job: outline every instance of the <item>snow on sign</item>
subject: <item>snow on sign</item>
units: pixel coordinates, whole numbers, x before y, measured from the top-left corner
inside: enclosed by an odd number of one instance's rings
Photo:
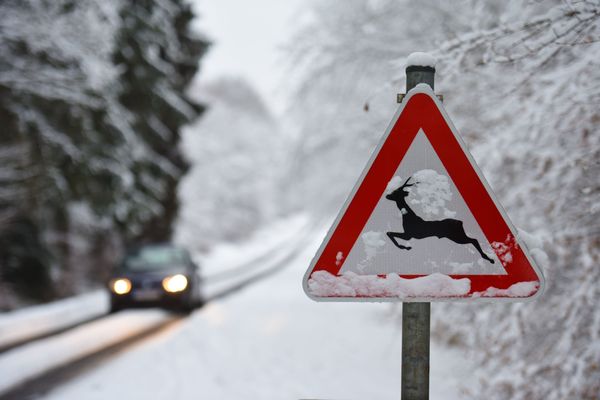
[[[313,260],[303,282],[305,293],[314,300],[389,301],[425,301],[485,298],[519,299],[532,298],[542,292],[543,277],[474,162],[438,100],[428,85],[420,84],[408,93],[350,196]]]

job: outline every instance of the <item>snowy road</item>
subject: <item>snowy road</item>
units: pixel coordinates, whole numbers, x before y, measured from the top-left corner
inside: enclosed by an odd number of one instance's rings
[[[116,398],[143,399],[295,399],[308,398],[351,399],[399,399],[400,375],[400,321],[398,313],[386,304],[315,303],[306,298],[301,288],[302,276],[320,240],[314,234],[314,240],[279,272],[240,291],[234,296],[219,299],[196,311],[189,317],[105,360],[99,365],[72,378],[63,385],[45,394],[45,399],[99,399]],[[467,380],[471,375],[470,363],[457,352],[432,345],[431,399],[462,399],[458,382]]]
[[[31,341],[64,331],[105,316],[109,310],[109,299],[105,290],[98,290],[93,292],[41,305],[30,307],[0,315],[0,353]]]

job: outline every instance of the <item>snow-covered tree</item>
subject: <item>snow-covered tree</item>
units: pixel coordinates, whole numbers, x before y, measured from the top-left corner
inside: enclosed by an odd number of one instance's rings
[[[129,122],[142,147],[132,150],[143,155],[134,159],[131,168],[134,191],[139,197],[134,206],[127,209],[121,223],[135,227],[133,237],[145,240],[161,241],[168,240],[171,235],[171,224],[178,211],[177,184],[188,168],[178,148],[180,127],[193,121],[202,112],[202,107],[189,99],[184,92],[198,69],[198,60],[206,48],[206,43],[195,36],[189,29],[189,24],[194,16],[188,3],[181,0],[144,0],[131,3],[121,9],[122,24],[115,43],[114,61],[120,72],[120,86],[119,101],[131,115]]]
[[[279,128],[263,101],[253,88],[244,80],[237,78],[224,78],[198,88],[203,100],[212,105],[200,121],[184,130],[184,152],[192,162],[193,167],[182,183],[180,192],[184,207],[179,218],[177,238],[191,248],[206,249],[211,245],[224,240],[239,240],[247,237],[257,226],[269,220],[280,208],[278,191],[282,171],[281,166],[286,164],[284,142],[280,134]]]
[[[106,110],[111,107],[111,84],[116,76],[116,71],[110,61],[113,35],[117,25],[116,7],[104,7],[89,1],[79,2],[6,1],[0,5],[1,64],[0,87],[0,111],[3,134],[0,140],[4,149],[18,146],[23,149],[21,163],[27,165],[28,176],[19,183],[20,200],[10,202],[18,217],[4,231],[7,238],[19,237],[22,224],[43,227],[26,230],[33,235],[41,234],[42,238],[31,238],[31,242],[45,242],[53,248],[55,257],[67,259],[69,252],[67,241],[68,223],[67,202],[75,198],[90,199],[95,184],[113,175],[111,168],[117,168],[117,174],[122,170],[112,158],[115,146],[97,146],[104,138],[100,132],[110,132],[111,125]],[[18,255],[13,251],[19,243],[10,243],[2,249],[7,261],[2,266],[4,270],[28,271],[33,263],[49,267],[47,251]],[[105,195],[112,196],[109,191],[100,191]],[[86,179],[91,175],[96,176],[95,180]],[[32,260],[35,254],[41,255],[38,259]]]
[[[9,0],[0,2],[0,158],[9,153],[13,160],[4,169],[15,167],[10,174],[11,184],[3,187],[0,197],[0,215],[8,213],[14,217],[0,223],[1,239],[19,237],[21,222],[31,225],[31,242],[39,244],[44,251],[30,252],[25,256],[15,255],[16,244],[6,244],[0,248],[0,260],[11,260],[13,271],[27,271],[33,257],[46,271],[54,264],[53,276],[61,281],[57,287],[65,294],[86,280],[91,271],[108,270],[107,260],[94,256],[106,249],[116,257],[125,237],[131,239],[159,231],[154,221],[161,219],[159,236],[164,239],[175,212],[174,188],[185,169],[177,149],[178,129],[198,115],[199,109],[185,98],[184,89],[197,69],[197,62],[206,45],[189,32],[190,6],[181,0],[161,0],[134,2],[86,0],[76,1]],[[149,125],[162,127],[171,136],[159,143],[150,131]],[[152,104],[131,105],[131,99],[148,99]],[[182,116],[174,109],[189,107],[188,115]],[[135,17],[142,14],[143,24],[135,23]],[[2,262],[1,271],[8,271],[8,263]],[[87,253],[94,247],[96,254]]]
[[[305,76],[297,87],[295,119],[300,126],[295,174],[300,177],[306,201],[316,215],[332,215],[348,193],[393,113],[395,94],[403,91],[405,57],[414,50],[429,50],[438,57],[436,90],[444,94],[446,107],[470,149],[515,224],[543,238],[552,263],[544,267],[548,283],[547,292],[537,303],[475,307],[463,304],[434,305],[435,336],[450,343],[460,343],[471,349],[480,362],[477,384],[469,389],[473,398],[508,399],[532,399],[597,398],[600,393],[600,315],[593,306],[600,298],[599,280],[600,242],[598,195],[600,191],[600,145],[598,101],[600,94],[600,4],[596,1],[507,2],[503,1],[418,2],[380,0],[376,1],[318,2],[308,23],[293,41],[291,58]]]

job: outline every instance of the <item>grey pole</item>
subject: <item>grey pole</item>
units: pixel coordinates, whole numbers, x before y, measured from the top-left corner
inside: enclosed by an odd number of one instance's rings
[[[430,303],[416,303],[404,302],[402,316],[402,355],[401,400],[429,400],[430,335]],[[407,92],[420,83],[426,83],[434,90],[434,82],[435,68],[423,66],[407,66],[406,71],[406,88]]]

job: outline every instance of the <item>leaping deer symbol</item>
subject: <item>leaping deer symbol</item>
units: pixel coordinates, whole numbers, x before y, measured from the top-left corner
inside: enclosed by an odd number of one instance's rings
[[[408,184],[412,176],[404,182],[404,184],[392,192],[386,195],[386,199],[394,201],[402,214],[402,223],[404,232],[387,232],[387,235],[395,246],[401,249],[410,250],[411,246],[404,246],[398,243],[396,239],[408,240],[413,239],[421,239],[435,236],[439,238],[446,238],[458,244],[472,244],[484,259],[493,264],[494,260],[484,253],[479,243],[476,239],[468,237],[464,229],[462,221],[454,219],[446,219],[435,221],[427,221],[418,216],[409,206],[406,199],[409,193],[406,189],[419,183]]]

